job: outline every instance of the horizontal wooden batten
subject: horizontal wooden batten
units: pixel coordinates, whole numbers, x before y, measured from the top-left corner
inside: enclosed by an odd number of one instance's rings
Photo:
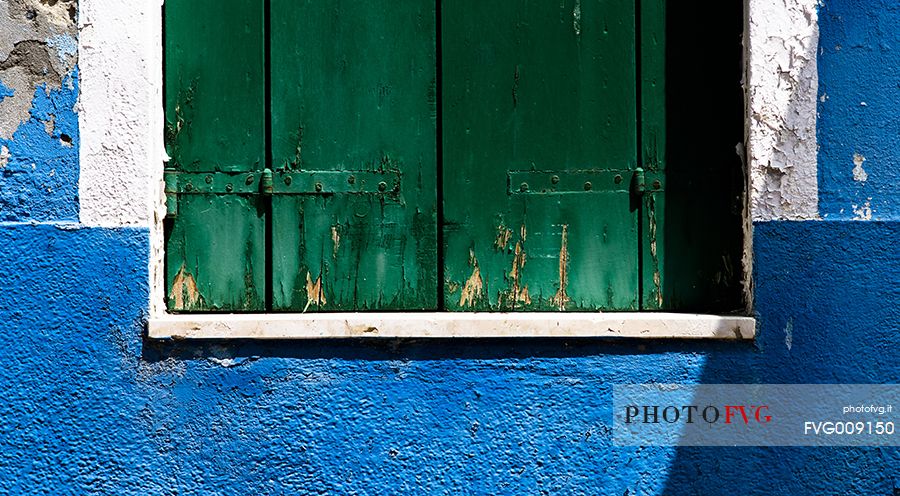
[[[149,337],[159,339],[304,339],[327,338],[586,338],[591,337],[705,339],[741,340],[755,338],[755,319],[749,317],[667,313],[433,313],[326,313],[294,314],[247,314],[165,315],[150,320]]]

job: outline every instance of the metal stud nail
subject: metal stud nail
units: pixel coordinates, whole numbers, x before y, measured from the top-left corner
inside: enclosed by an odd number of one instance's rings
[[[378,189],[381,193],[382,192],[386,191],[387,187],[387,185],[384,181],[378,183]]]
[[[520,186],[520,191],[523,192],[527,192],[529,188],[529,186],[527,183],[523,182]]]
[[[589,181],[588,181],[584,183],[584,189],[585,191],[589,191],[592,190],[592,183]]]

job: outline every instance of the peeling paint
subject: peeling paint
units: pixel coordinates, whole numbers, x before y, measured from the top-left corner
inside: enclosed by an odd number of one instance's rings
[[[789,352],[792,348],[793,338],[793,318],[789,318],[784,330],[785,335],[784,342],[787,349]]]
[[[324,292],[321,275],[318,276],[315,281],[313,281],[309,272],[307,272],[306,279],[307,302],[303,310],[304,314],[308,310],[310,306],[314,304],[319,308],[327,303]]]
[[[748,147],[751,213],[754,221],[817,219],[818,213],[816,107],[818,91],[817,55],[819,34],[817,0],[749,0],[747,26],[747,61],[746,75]]]
[[[573,29],[576,36],[580,36],[581,32],[581,18],[582,14],[581,7],[581,0],[575,0],[575,5],[573,11]]]
[[[660,309],[663,305],[663,293],[661,285],[661,274],[658,253],[658,244],[656,210],[656,200],[655,195],[648,195],[647,200],[648,230],[648,235],[650,247],[650,252],[653,264],[653,279],[656,304]]]
[[[300,125],[297,132],[297,143],[295,149],[295,153],[294,160],[292,165],[297,169],[302,169],[303,164],[302,159],[303,143],[304,131],[304,127]]]
[[[334,259],[336,259],[339,251],[341,238],[339,230],[339,226],[331,226],[331,239],[333,244],[332,255]]]
[[[196,309],[203,306],[203,299],[193,275],[187,272],[183,264],[174,278],[169,298],[174,301],[174,308],[181,310],[185,310]]]
[[[24,122],[15,124],[15,131],[11,139],[0,137],[0,146],[5,147],[4,172],[0,180],[0,217],[7,221],[77,221],[79,204],[78,189],[79,168],[78,153],[79,118],[73,109],[78,97],[77,70],[73,70],[63,81],[58,89],[50,89],[46,84],[29,91],[33,98],[29,100],[28,117]],[[0,106],[8,102],[8,97]]]
[[[55,128],[55,114],[50,114],[48,119],[44,120],[43,123],[45,131],[47,134],[52,136]]]
[[[473,250],[470,250],[469,264],[473,267],[473,272],[464,285],[461,292],[459,307],[473,307],[483,294],[483,283],[478,262]]]
[[[526,263],[527,257],[524,247],[524,235],[526,231],[524,224],[520,231],[523,235],[523,239],[516,242],[513,252],[513,256],[512,265],[508,277],[512,284],[508,292],[501,292],[498,296],[498,307],[503,308],[509,307],[514,309],[517,304],[530,305],[531,301],[527,284],[522,285],[523,269]]]
[[[866,182],[868,178],[868,173],[864,170],[863,165],[866,160],[864,156],[858,153],[855,153],[853,159],[854,167],[852,171],[854,181],[861,182]]]
[[[551,304],[557,307],[561,311],[565,310],[566,306],[571,300],[567,294],[569,254],[568,249],[568,225],[563,225],[561,236],[561,246],[559,256],[559,288],[557,292],[551,299]]]
[[[512,89],[512,93],[513,107],[517,107],[518,103],[518,90],[520,78],[520,69],[519,65],[516,65],[514,75],[514,80]]]
[[[77,42],[75,38],[68,34],[60,34],[49,38],[45,41],[49,47],[56,49],[59,61],[64,64],[68,57],[74,57],[77,53]]]
[[[28,120],[34,89],[43,86],[47,92],[60,89],[66,76],[75,70],[77,55],[75,40],[76,28],[74,17],[76,4],[74,0],[49,1],[43,0],[9,0],[0,3],[0,82],[13,93],[0,100],[0,139],[11,139],[20,124]]]
[[[871,207],[871,197],[861,206],[854,204],[852,206],[852,210],[855,215],[855,220],[871,220],[872,218],[873,211]]]
[[[494,248],[499,251],[504,251],[508,250],[509,243],[511,238],[513,234],[513,231],[502,225],[497,226],[498,233],[494,243]]]
[[[78,144],[79,122],[75,110],[78,94],[77,52],[75,48],[76,28],[74,18],[76,4],[75,0],[8,0],[0,2],[0,148],[0,165],[4,170],[0,183],[0,218],[5,221],[78,221]]]

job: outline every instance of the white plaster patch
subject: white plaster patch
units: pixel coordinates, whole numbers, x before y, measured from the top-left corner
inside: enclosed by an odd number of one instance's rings
[[[785,339],[784,341],[787,349],[789,352],[792,348],[793,338],[793,318],[789,318],[784,330],[785,334]]]
[[[868,173],[864,170],[863,165],[866,160],[866,158],[860,154],[856,153],[853,158],[854,167],[852,171],[854,181],[861,182],[866,182],[868,178]]]
[[[871,220],[873,211],[871,207],[871,198],[868,198],[866,202],[861,206],[854,204],[852,205],[852,209],[855,215],[855,220]]]
[[[161,0],[126,2],[119,0],[81,0],[79,11],[79,59],[81,79],[80,114],[80,220],[84,225],[105,227],[128,226],[151,226],[151,213],[154,171],[163,167],[164,154],[162,137]]]
[[[747,106],[751,216],[754,221],[817,219],[818,213],[816,110],[818,89],[817,52],[818,45],[817,0],[748,0],[747,38]]]

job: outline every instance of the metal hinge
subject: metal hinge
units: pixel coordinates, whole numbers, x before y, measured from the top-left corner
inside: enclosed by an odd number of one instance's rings
[[[639,167],[635,169],[632,184],[632,190],[634,194],[639,195],[661,192],[665,191],[664,177],[664,173],[656,171],[646,171]]]
[[[526,194],[530,195],[553,194],[616,193],[629,193],[640,194],[660,192],[664,190],[664,172],[646,172],[640,168],[633,170],[582,170],[544,171],[536,170],[508,172],[508,194],[513,195]]]
[[[378,195],[387,202],[400,202],[401,176],[398,171],[274,171],[267,168],[260,171],[242,172],[184,172],[169,170],[164,172],[167,217],[176,217],[178,213],[178,196],[206,194],[225,195],[231,194],[248,195],[321,195],[350,194],[371,194]]]

